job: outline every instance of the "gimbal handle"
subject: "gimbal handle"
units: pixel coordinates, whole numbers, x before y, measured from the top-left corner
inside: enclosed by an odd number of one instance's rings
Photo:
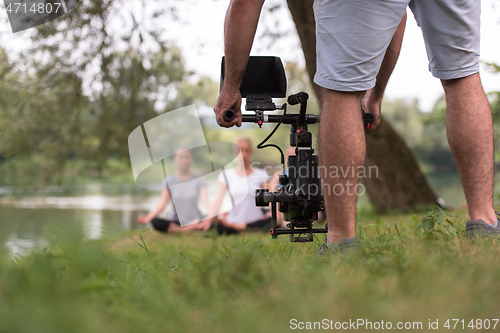
[[[228,122],[232,121],[235,117],[235,113],[232,109],[228,109],[224,111],[223,118]]]
[[[242,121],[252,123],[257,123],[260,121],[263,123],[278,123],[282,119],[282,115],[270,115],[261,113],[263,114],[248,115],[244,113]],[[296,123],[296,120],[299,114],[286,114],[283,119],[283,124],[289,124]],[[320,117],[319,115],[311,114],[307,114],[305,118],[307,124],[312,124],[319,123]],[[224,111],[223,118],[229,122],[233,120],[235,116],[235,112],[230,109]]]
[[[260,121],[263,123],[278,123],[282,117],[281,115],[268,115],[264,114],[260,116],[256,115],[243,115],[243,122],[257,123]],[[373,128],[374,116],[370,113],[363,113],[362,117],[363,121],[363,128],[368,129]],[[320,115],[308,114],[306,116],[306,124],[312,124],[319,123]],[[297,115],[293,114],[286,114],[283,120],[283,124],[290,124],[295,123]],[[229,122],[233,120],[235,116],[235,112],[230,109],[224,111],[223,118]]]

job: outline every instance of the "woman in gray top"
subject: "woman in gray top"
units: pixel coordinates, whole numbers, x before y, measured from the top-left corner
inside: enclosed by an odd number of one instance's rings
[[[176,173],[167,177],[165,184],[165,189],[162,190],[161,198],[156,208],[146,215],[139,215],[137,222],[141,224],[146,224],[151,222],[154,228],[159,231],[168,233],[189,232],[196,230],[204,230],[203,224],[197,223],[203,220],[203,216],[198,207],[198,198],[208,209],[210,206],[207,193],[206,182],[203,177],[193,174],[190,169],[193,159],[191,151],[183,149],[178,149],[174,158],[174,163],[176,167]],[[168,203],[172,198],[174,205],[167,219],[158,218],[157,216],[163,211]]]

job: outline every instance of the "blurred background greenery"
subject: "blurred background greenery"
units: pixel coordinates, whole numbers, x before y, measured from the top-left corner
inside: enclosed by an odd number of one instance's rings
[[[292,317],[302,321],[366,319],[372,321],[422,321],[426,328],[427,320],[458,318],[467,320],[497,318],[499,290],[495,282],[500,275],[497,241],[471,243],[463,234],[467,215],[462,188],[446,138],[444,98],[437,100],[431,112],[423,112],[417,99],[385,99],[382,106],[383,118],[390,123],[411,150],[434,192],[455,209],[453,218],[440,211],[426,214],[434,227],[424,233],[414,231],[425,214],[392,212],[384,217],[376,213],[366,194],[359,198],[357,231],[363,243],[364,259],[323,258],[313,255],[323,239],[307,244],[291,244],[286,237],[273,240],[266,234],[246,234],[235,237],[217,237],[212,234],[166,236],[150,230],[138,236],[145,227],[134,222],[138,214],[156,206],[158,194],[135,185],[128,155],[127,137],[133,129],[160,114],[196,103],[208,142],[231,142],[237,134],[248,134],[257,145],[273,127],[265,124],[261,130],[251,124],[222,131],[216,124],[211,110],[219,91],[219,83],[186,67],[185,52],[163,33],[164,21],[181,19],[176,6],[189,0],[137,0],[138,7],[123,11],[128,0],[85,0],[66,16],[31,30],[27,47],[15,55],[0,43],[0,332],[157,332],[231,332],[288,331]],[[288,94],[304,91],[310,94],[309,112],[319,114],[319,107],[305,67],[299,62],[287,61]],[[496,170],[500,164],[500,92],[488,95],[494,114]],[[275,149],[256,151],[253,159],[265,166],[277,165],[279,156]],[[289,141],[289,129],[283,125],[271,141],[285,148]],[[284,32],[273,25],[264,34],[272,44]],[[488,64],[493,73],[500,71],[496,64]],[[144,11],[150,2],[160,5]],[[215,184],[209,184],[209,193],[213,193]],[[301,4],[310,0],[287,1]],[[271,14],[280,6],[268,9]]]
[[[238,134],[248,134],[256,144],[268,134],[272,126],[265,124],[261,130],[251,124],[244,124],[241,128],[221,130],[216,124],[211,111],[219,91],[219,83],[207,76],[200,75],[187,68],[181,49],[163,34],[162,20],[176,20],[176,3],[156,7],[154,11],[126,12],[123,17],[115,15],[124,4],[124,0],[91,0],[83,2],[61,20],[56,20],[32,29],[29,46],[17,55],[11,55],[0,44],[0,199],[2,244],[16,238],[15,245],[23,244],[22,239],[30,242],[28,248],[44,237],[40,233],[25,237],[19,234],[42,230],[39,224],[51,221],[71,221],[80,230],[86,230],[85,222],[104,231],[109,224],[111,230],[131,229],[138,211],[148,210],[154,204],[157,193],[137,188],[134,184],[128,153],[127,138],[131,131],[143,123],[163,113],[191,104],[197,104],[207,142],[230,141]],[[382,106],[383,118],[393,126],[412,151],[435,193],[453,207],[463,205],[464,198],[454,161],[446,140],[444,99],[440,98],[430,113],[423,113],[417,100],[385,99]],[[319,107],[305,67],[295,62],[287,62],[288,94],[305,91],[310,94],[309,112],[319,114]],[[498,148],[500,119],[500,93],[489,93],[495,127],[495,141]],[[278,164],[279,158],[276,150],[255,151],[254,160],[264,166]],[[289,143],[289,129],[284,125],[271,140],[284,148]],[[372,210],[367,196],[361,196],[359,209]],[[69,210],[63,219],[55,211],[62,208]],[[499,72],[498,66],[490,63],[490,70]],[[496,149],[497,169],[500,162],[500,152]],[[140,6],[146,7],[146,1],[137,1]],[[310,130],[316,135],[316,127]]]

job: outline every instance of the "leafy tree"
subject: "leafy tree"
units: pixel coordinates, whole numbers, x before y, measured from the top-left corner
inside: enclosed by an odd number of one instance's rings
[[[384,120],[388,121],[391,125],[403,138],[408,146],[413,149],[420,141],[422,137],[422,131],[424,126],[422,122],[421,115],[417,99],[410,100],[402,99],[398,99],[392,100],[384,99],[382,106],[382,115]]]
[[[500,149],[497,148],[500,147],[500,92],[493,92],[487,95],[489,99],[492,112],[494,130],[495,148],[496,146],[495,159],[497,164],[500,164]],[[500,73],[500,65],[493,63],[487,63],[488,68],[495,73]]]
[[[0,145],[0,156],[5,159],[4,166],[17,174],[17,179],[29,179],[28,184],[38,179],[43,183],[57,181],[69,161],[82,161],[85,168],[91,168],[102,174],[110,157],[115,157],[123,161],[128,161],[127,137],[133,129],[162,112],[173,109],[181,103],[197,99],[185,82],[193,74],[186,70],[180,50],[163,38],[162,24],[167,16],[176,19],[171,5],[156,6],[159,10],[151,12],[150,7],[146,8],[147,1],[137,1],[130,5],[124,0],[91,0],[82,2],[66,16],[35,28],[32,35],[32,46],[22,54],[21,60],[8,62],[5,52],[1,52],[2,97],[0,97],[0,129],[3,135]],[[192,83],[201,91],[212,84],[211,89],[198,99],[206,99],[208,95],[213,94],[213,83],[202,77],[198,82]]]
[[[414,100],[410,102],[403,100],[385,100],[382,107],[384,119],[390,123],[394,128],[403,138],[408,146],[412,149],[422,168],[427,171],[435,171],[458,172],[447,140],[445,124],[445,101],[443,95],[435,105],[433,111],[429,113],[423,113],[418,107],[418,102]]]
[[[41,76],[37,73],[20,71],[7,58],[3,50],[2,69],[2,97],[0,97],[0,129],[3,137],[0,143],[0,154],[7,158],[11,158],[11,168],[18,173],[19,178],[25,178],[28,183],[33,182],[32,176],[36,176],[46,182],[51,178],[51,174],[61,171],[67,158],[73,153],[73,147],[78,144],[81,132],[80,126],[84,121],[79,119],[87,99],[80,93],[81,81],[76,74],[68,72],[58,76],[51,72]]]
[[[432,165],[434,171],[458,172],[458,170],[448,143],[446,132],[446,105],[444,96],[442,96],[436,103],[431,113],[421,115],[424,127],[422,133],[422,137],[419,143],[415,148],[416,154],[422,162],[428,165]]]

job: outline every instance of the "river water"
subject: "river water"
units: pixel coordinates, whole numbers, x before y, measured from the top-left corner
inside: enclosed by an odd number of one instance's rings
[[[87,184],[89,185],[49,187],[42,192],[32,191],[24,191],[20,196],[14,189],[6,187],[0,187],[0,255],[6,255],[21,256],[34,249],[42,249],[49,246],[51,242],[66,242],[78,239],[98,239],[116,235],[125,231],[135,229],[139,232],[150,226],[135,223],[138,214],[145,214],[156,206],[159,200],[159,193],[142,189],[133,184]],[[215,195],[217,184],[209,183],[208,192],[212,199]],[[166,217],[172,206],[171,202],[160,216]],[[230,207],[229,197],[223,201],[222,209]],[[206,213],[206,209],[200,205],[201,211]]]
[[[21,195],[13,196],[14,189],[0,186],[0,255],[21,256],[34,249],[42,249],[49,246],[51,242],[66,242],[78,239],[97,239],[113,236],[128,230],[145,230],[148,226],[135,224],[138,214],[143,214],[154,208],[159,199],[159,193],[141,189],[134,184],[86,184],[88,185],[52,187],[46,188],[44,192],[26,191]],[[457,175],[441,175],[428,177],[430,182],[438,196],[443,197],[448,204],[459,206],[465,201]],[[212,200],[218,185],[209,183],[208,190]],[[359,206],[368,206],[368,200],[366,196],[360,196]],[[224,206],[231,206],[227,197]],[[169,206],[163,214],[167,215]]]

